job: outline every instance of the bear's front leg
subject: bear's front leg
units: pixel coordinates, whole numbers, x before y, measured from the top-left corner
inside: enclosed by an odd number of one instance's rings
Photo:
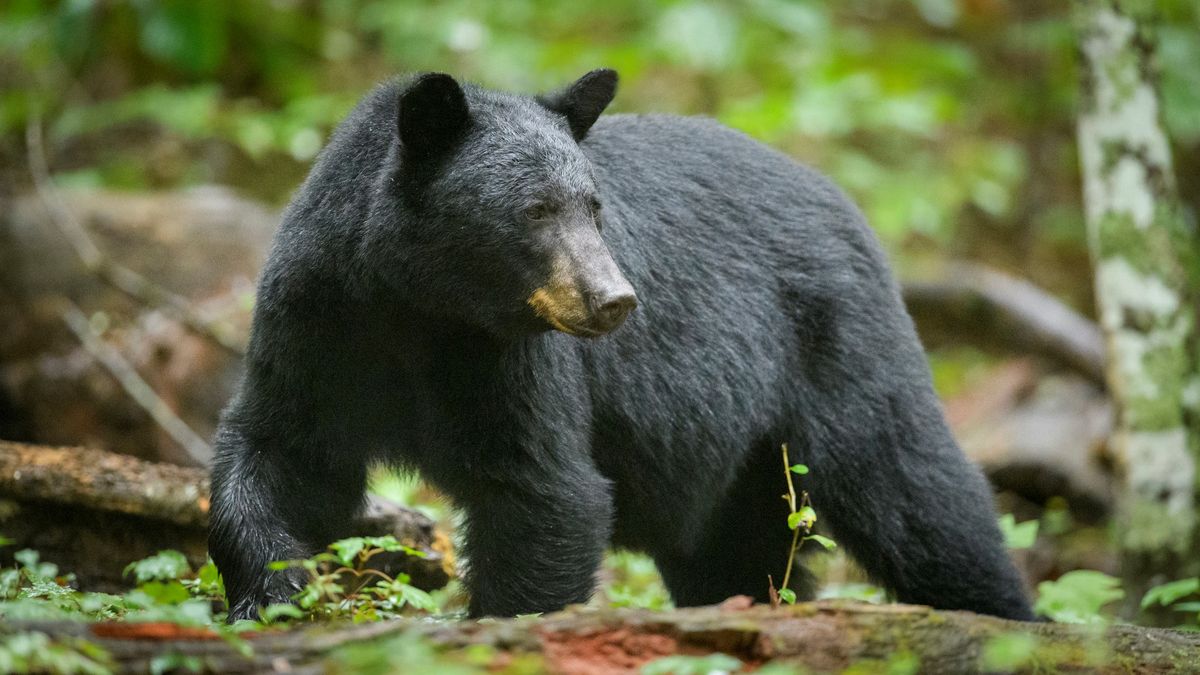
[[[466,583],[470,596],[470,616],[507,616],[560,610],[570,604],[586,602],[595,590],[597,571],[609,541],[613,511],[609,483],[590,466],[568,467],[533,466],[520,479],[477,483],[455,496],[465,515],[464,552],[467,560]]]
[[[308,576],[300,569],[270,570],[268,566],[272,561],[307,558],[328,544],[362,504],[367,468],[361,460],[331,451],[315,432],[267,437],[250,434],[236,420],[238,410],[228,412],[218,431],[212,482],[209,551],[223,577],[229,608],[228,621],[259,618],[259,609],[270,604],[291,602],[291,596],[303,588]]]

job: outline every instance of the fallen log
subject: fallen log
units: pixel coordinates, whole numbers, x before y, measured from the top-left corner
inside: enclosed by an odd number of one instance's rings
[[[908,672],[956,674],[986,672],[1190,673],[1200,668],[1200,633],[1126,626],[1099,627],[1059,624],[1014,622],[962,612],[941,612],[918,606],[876,606],[832,600],[781,607],[749,606],[746,598],[734,598],[720,606],[667,611],[574,609],[540,618],[476,621],[403,620],[357,625],[307,625],[248,636],[249,654],[201,629],[180,630],[165,625],[53,623],[3,625],[2,631],[40,631],[58,640],[85,639],[108,651],[118,672],[146,672],[153,660],[167,655],[195,670],[220,673],[277,672],[436,672],[451,667],[494,672],[511,666],[520,672],[588,674],[630,673],[664,657],[724,654],[738,660],[723,667],[750,671],[769,663],[791,666],[799,672]]]
[[[926,347],[942,343],[970,344],[976,347],[1010,354],[1021,353],[1043,357],[1056,365],[1085,376],[1098,385],[1105,386],[1105,346],[1102,333],[1097,325],[1050,294],[1027,281],[977,264],[956,263],[947,265],[940,277],[906,280],[903,286],[903,297]]]
[[[1072,373],[1047,374],[1028,357],[1002,362],[990,368],[980,382],[945,401],[946,416],[957,439],[969,457],[980,465],[996,490],[1009,491],[1036,505],[1057,496],[1067,498],[1074,516],[1084,522],[1097,523],[1107,517],[1114,505],[1115,491],[1107,441],[1112,432],[1114,412],[1106,394],[1092,382]]]
[[[81,589],[115,592],[129,585],[122,575],[125,564],[168,548],[182,551],[194,568],[205,562],[209,503],[209,483],[207,470],[154,462],[89,448],[40,446],[0,441],[0,533],[15,543],[0,550],[0,562],[11,564],[13,552],[26,547],[39,551],[42,558],[74,573]],[[347,527],[344,536],[393,534],[399,540],[427,553],[427,558],[395,558],[416,585],[426,589],[441,587],[448,579],[448,541],[435,532],[433,522],[420,513],[373,497],[364,513]]]

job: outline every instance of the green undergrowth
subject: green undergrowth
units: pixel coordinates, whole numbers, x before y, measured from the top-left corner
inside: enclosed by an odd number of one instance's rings
[[[352,623],[410,616],[451,619],[462,617],[463,597],[455,583],[431,593],[415,587],[404,573],[390,574],[374,565],[385,552],[423,557],[424,553],[387,536],[342,539],[311,559],[273,562],[274,570],[302,569],[309,581],[293,598],[294,603],[264,607],[258,620],[225,624],[224,586],[211,560],[193,570],[183,553],[167,550],[129,564],[124,573],[133,587],[121,595],[77,590],[74,576],[28,549],[13,553],[14,565],[0,570],[0,622],[76,621],[172,624],[181,628],[213,631],[241,653],[252,653],[252,645],[242,637],[247,631],[281,630],[304,624],[336,622]],[[22,629],[0,635],[0,672],[108,673],[113,669],[112,659],[100,646],[79,638],[54,638],[36,629]],[[1113,605],[1125,595],[1117,579],[1094,570],[1077,570],[1039,584],[1035,608],[1039,614],[1056,621],[1102,625],[1114,622]],[[329,657],[329,665],[339,672],[393,672],[404,664],[435,663],[445,672],[495,671],[496,655],[468,652],[447,655],[415,638],[399,636],[387,651],[367,645],[336,650]],[[651,559],[632,552],[615,552],[606,557],[603,586],[591,605],[666,610],[673,606]],[[1168,607],[1180,613],[1182,629],[1200,627],[1200,579],[1188,578],[1156,586],[1142,598],[1142,608]],[[985,658],[999,669],[1038,661],[1040,652],[1020,636],[989,644]],[[819,596],[850,598],[871,602],[886,601],[886,593],[869,584],[848,580],[826,585]],[[704,657],[678,656],[648,665],[644,672],[709,672],[723,664]],[[1018,523],[1009,515],[999,523],[1011,549],[1028,548],[1036,542],[1040,521]],[[149,665],[156,672],[196,670],[204,666],[193,657],[163,654]],[[539,672],[539,658],[509,660],[504,672]],[[799,500],[793,513],[801,513]]]

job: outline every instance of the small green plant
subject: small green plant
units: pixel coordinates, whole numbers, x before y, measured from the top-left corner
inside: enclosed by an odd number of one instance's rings
[[[209,626],[213,624],[212,601],[220,597],[219,581],[214,583],[201,579],[199,574],[193,574],[185,555],[175,550],[163,550],[150,557],[131,563],[124,570],[125,576],[132,576],[137,583],[137,587],[123,596],[126,610],[125,620],[134,621],[166,621],[182,625]],[[201,569],[207,579],[215,575],[215,567],[209,560]]]
[[[419,636],[407,632],[378,640],[350,644],[334,649],[325,660],[325,668],[332,672],[347,673],[435,673],[439,675],[482,675],[499,672],[514,674],[545,672],[537,654],[502,654],[491,646],[482,644],[471,645],[461,650],[444,650]],[[500,669],[494,666],[497,662],[505,664]]]
[[[605,560],[605,569],[611,580],[604,586],[602,599],[607,606],[616,607],[629,607],[658,610],[672,608],[672,602],[653,560],[643,554],[627,551],[617,551],[608,555]]]
[[[1093,570],[1076,570],[1064,574],[1056,580],[1040,582],[1038,586],[1038,597],[1034,608],[1037,613],[1058,622],[1067,623],[1100,624],[1107,623],[1108,617],[1100,611],[1104,606],[1125,596],[1119,580],[1109,575]]]
[[[1002,633],[992,637],[984,644],[980,657],[980,669],[989,672],[1012,672],[1026,667],[1032,661],[1038,647],[1037,638],[1031,635],[1019,633]]]
[[[431,595],[410,585],[408,575],[392,576],[366,566],[370,560],[381,553],[396,552],[422,557],[426,554],[399,543],[393,536],[349,538],[333,543],[327,551],[307,560],[273,563],[275,570],[298,566],[310,572],[310,581],[295,598],[298,604],[271,605],[262,611],[262,621],[242,621],[229,630],[224,624],[224,615],[213,613],[213,606],[225,596],[220,576],[211,560],[193,572],[184,554],[168,549],[128,565],[124,572],[137,586],[121,595],[80,591],[72,587],[73,575],[60,575],[57,565],[42,560],[36,551],[24,550],[14,553],[15,567],[0,569],[0,620],[48,620],[162,622],[213,629],[235,644],[237,631],[261,629],[284,620],[338,618],[361,620],[394,617],[411,610],[432,611],[440,605]],[[245,642],[233,645],[241,649]]]
[[[881,604],[889,601],[887,590],[873,584],[861,582],[845,582],[843,583],[828,583],[821,588],[817,598],[824,599],[840,599],[853,600],[873,604]]]
[[[125,609],[121,596],[96,593],[80,593],[69,586],[74,580],[73,575],[59,575],[58,567],[52,563],[41,561],[37,551],[26,549],[14,553],[15,567],[0,570],[0,617],[15,620],[67,620],[83,618],[93,620],[117,618],[124,615]]]
[[[681,655],[673,655],[660,658],[643,665],[640,671],[641,675],[718,675],[724,673],[732,673],[741,670],[743,663],[738,659],[722,653],[715,653],[703,656]]]
[[[1030,520],[1018,524],[1012,514],[1003,514],[999,519],[998,523],[1004,537],[1007,548],[1014,550],[1028,549],[1033,546],[1037,538],[1039,527],[1039,520]]]
[[[1155,605],[1169,607],[1174,611],[1191,614],[1190,621],[1181,627],[1188,628],[1200,627],[1200,577],[1192,577],[1163,584],[1150,588],[1143,597],[1140,604],[1141,609],[1145,610]]]
[[[92,675],[105,675],[114,671],[111,656],[101,647],[81,639],[74,638],[53,640],[42,632],[18,632],[0,638],[0,673],[78,673]]]
[[[368,489],[371,493],[417,510],[433,520],[437,521],[449,515],[446,502],[438,497],[436,492],[415,474],[402,472],[387,467],[375,467],[369,472]]]
[[[783,580],[778,590],[771,588],[772,596],[785,603],[792,604],[796,601],[796,593],[788,587],[797,549],[803,542],[814,541],[828,550],[836,549],[836,543],[828,538],[811,532],[817,518],[815,511],[811,505],[807,491],[801,491],[799,499],[791,475],[807,475],[810,469],[804,464],[791,464],[788,455],[788,447],[786,443],[781,446],[783,462],[789,492],[783,496],[789,507],[789,514],[787,518],[788,527],[793,531],[793,536]]]
[[[411,585],[409,575],[399,574],[394,578],[382,571],[368,566],[369,560],[385,552],[402,552],[409,556],[424,557],[425,553],[407,546],[389,535],[378,537],[356,537],[339,540],[330,545],[327,551],[304,560],[279,561],[271,563],[270,568],[279,571],[292,568],[304,569],[310,577],[304,588],[293,597],[299,608],[288,605],[272,605],[263,610],[264,622],[271,623],[281,619],[316,618],[336,619],[347,618],[357,622],[393,618],[413,610],[428,612],[437,610],[437,603],[430,594]]]
[[[841,675],[914,675],[920,671],[920,661],[916,654],[906,649],[901,649],[888,655],[886,659],[882,658],[870,658],[857,661],[841,672]]]
[[[212,601],[218,598],[219,582],[210,561],[194,578],[184,555],[175,551],[163,551],[128,566],[124,573],[134,578],[138,586],[122,595],[78,591],[72,586],[74,575],[60,575],[57,565],[42,560],[36,551],[26,549],[13,554],[17,565],[0,571],[0,618],[15,620],[127,621],[160,621],[215,629],[231,641],[235,640],[212,615]],[[53,639],[40,632],[25,632],[5,637],[0,644],[0,672],[41,672],[94,673],[111,672],[111,662],[105,650],[81,639]]]

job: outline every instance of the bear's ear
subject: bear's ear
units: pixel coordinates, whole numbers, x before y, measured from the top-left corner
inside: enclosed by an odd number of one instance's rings
[[[419,160],[433,158],[450,147],[452,143],[462,135],[469,123],[469,111],[465,96],[459,84],[449,75],[442,73],[428,73],[418,77],[399,96],[397,118],[398,134],[402,149],[406,156]]]
[[[609,69],[597,69],[586,74],[578,80],[560,91],[540,96],[536,99],[547,109],[565,116],[573,136],[577,141],[582,140],[615,95],[618,79],[616,71]]]

